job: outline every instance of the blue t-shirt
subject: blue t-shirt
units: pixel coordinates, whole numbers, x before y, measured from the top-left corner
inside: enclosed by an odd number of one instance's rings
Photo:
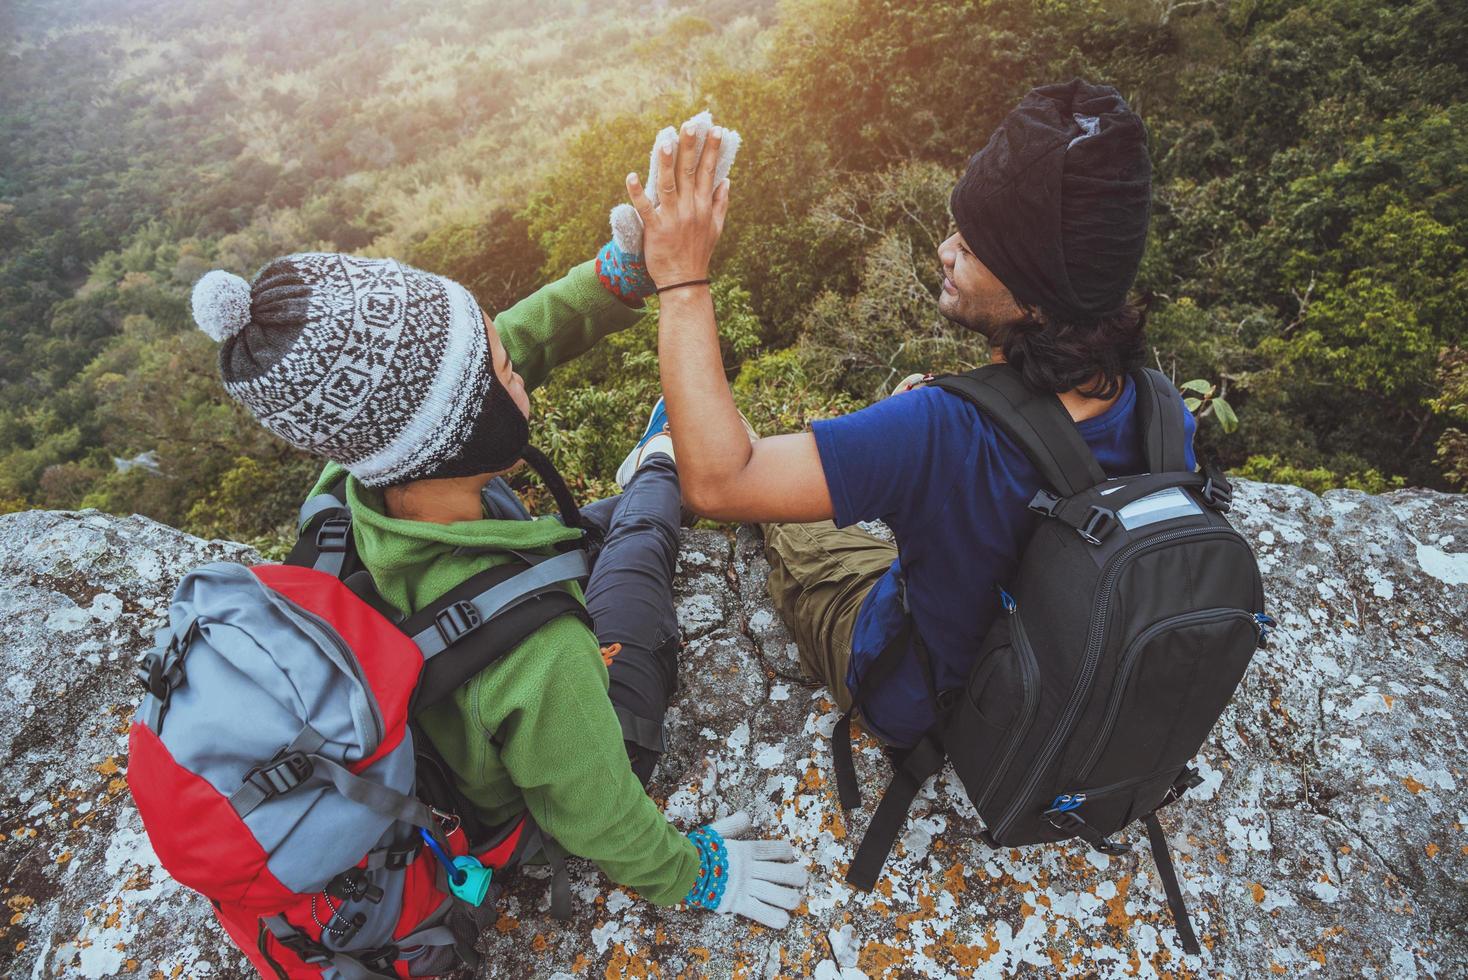
[[[1026,507],[1044,481],[1017,445],[961,397],[932,387],[888,398],[861,411],[813,425],[838,527],[879,518],[893,530],[900,556],[866,596],[855,624],[847,683],[853,690],[901,624],[898,576],[905,576],[916,627],[928,646],[938,691],[962,686],[984,635],[1000,610],[997,588],[1013,574],[1039,517]],[[887,683],[869,695],[862,709],[866,722],[882,739],[899,746],[912,745],[934,723],[934,712],[916,659],[910,655]],[[1079,431],[1109,477],[1147,472],[1138,425],[1135,390],[1129,378],[1119,399],[1102,415],[1078,423]],[[1192,444],[1195,422],[1178,397],[1177,410],[1185,416],[1188,467],[1195,466]]]

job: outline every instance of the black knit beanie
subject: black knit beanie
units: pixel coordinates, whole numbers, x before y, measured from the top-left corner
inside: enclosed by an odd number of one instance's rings
[[[1021,303],[1065,319],[1085,321],[1114,313],[1123,305],[1136,276],[1146,242],[1151,200],[1151,170],[1144,124],[1114,88],[1078,80],[1034,88],[1004,120],[982,150],[973,157],[951,195],[951,208],[966,245]]]

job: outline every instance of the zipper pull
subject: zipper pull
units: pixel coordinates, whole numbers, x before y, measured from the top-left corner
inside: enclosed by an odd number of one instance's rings
[[[1009,593],[1000,587],[999,592],[1001,605],[1007,614],[1013,614],[1017,608],[1017,602]]]
[[[1077,794],[1061,794],[1052,801],[1051,811],[1058,812],[1068,812],[1079,808],[1087,798],[1085,793]]]

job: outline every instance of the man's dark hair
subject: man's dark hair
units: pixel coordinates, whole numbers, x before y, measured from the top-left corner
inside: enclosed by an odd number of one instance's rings
[[[1005,361],[1021,372],[1024,381],[1034,389],[1059,393],[1075,389],[1084,397],[1109,399],[1120,393],[1124,376],[1144,363],[1146,306],[1129,300],[1117,311],[1104,317],[1070,320],[1050,315],[1037,308],[1026,308],[1024,318],[997,330],[990,342],[1002,351]]]

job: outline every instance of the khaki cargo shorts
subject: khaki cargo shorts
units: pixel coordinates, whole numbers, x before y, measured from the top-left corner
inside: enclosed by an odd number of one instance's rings
[[[762,524],[767,558],[771,566],[768,587],[772,602],[795,637],[803,673],[826,686],[843,712],[852,704],[846,681],[855,621],[866,595],[898,556],[896,546],[855,527],[837,528],[831,520],[804,524]]]

